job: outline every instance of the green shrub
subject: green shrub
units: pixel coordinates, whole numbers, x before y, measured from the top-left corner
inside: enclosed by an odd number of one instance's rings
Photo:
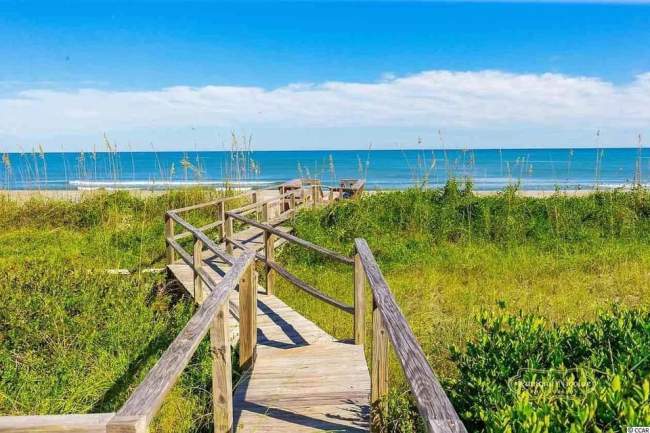
[[[381,433],[423,433],[426,431],[424,425],[415,408],[415,403],[410,393],[407,389],[400,389],[392,388],[382,402],[381,409],[379,413],[379,424],[381,429]]]
[[[497,432],[622,432],[628,426],[650,425],[650,315],[647,310],[623,310],[616,307],[612,312],[601,314],[596,321],[574,325],[552,326],[545,320],[533,315],[485,314],[480,318],[481,330],[464,351],[454,350],[452,355],[460,374],[452,383],[450,395],[457,410],[472,431]]]

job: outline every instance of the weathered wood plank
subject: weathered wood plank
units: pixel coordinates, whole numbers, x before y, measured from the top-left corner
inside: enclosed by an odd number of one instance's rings
[[[372,345],[371,372],[371,397],[370,401],[374,411],[371,429],[373,431],[380,431],[380,421],[378,416],[383,410],[382,406],[385,405],[384,398],[387,394],[388,390],[388,339],[383,322],[383,319],[377,304],[373,302],[372,329],[373,340]]]
[[[441,433],[466,433],[466,429],[430,367],[423,352],[406,320],[398,306],[365,240],[356,238],[355,244],[373,293],[373,298],[380,313],[384,326],[402,367],[416,401],[418,409],[430,432]]]
[[[235,413],[235,431],[239,433],[282,432],[292,433],[333,431],[340,432],[368,432],[368,420],[370,383],[362,346],[333,342],[324,342],[305,346],[283,349],[260,346],[258,359],[250,375],[235,391],[234,397]]]
[[[276,236],[271,233],[267,231],[264,231],[264,247],[265,257],[266,279],[266,293],[270,295],[274,294],[275,279],[276,275],[273,269],[269,266],[268,261],[275,261],[275,244]]]
[[[186,264],[193,267],[193,260],[191,255],[187,253],[181,245],[174,240],[168,237],[167,243],[172,249],[172,251],[175,251]],[[169,257],[173,257],[174,255],[167,254]]]
[[[6,416],[0,417],[0,432],[5,433],[105,433],[108,421],[114,417],[115,413],[101,413],[98,414],[47,415],[35,416]]]
[[[213,360],[212,361],[212,383],[213,405],[214,429],[214,433],[230,433],[232,429],[233,417],[232,382],[231,347],[229,339],[230,334],[229,327],[229,311],[228,304],[224,302],[215,316],[210,333],[211,348]]]
[[[175,221],[169,216],[165,214],[165,239],[173,239],[174,237]],[[167,264],[172,264],[175,260],[175,254],[173,246],[167,242],[166,247],[166,254]]]
[[[201,274],[203,263],[202,255],[203,249],[203,243],[200,239],[195,237],[193,247],[193,259],[194,281],[194,292],[193,296],[197,303],[201,304],[205,298],[203,287],[203,282]]]
[[[239,339],[240,343],[239,350],[239,359],[240,367],[247,368],[251,366],[254,361],[255,357],[257,342],[257,282],[255,278],[254,266],[251,266],[242,274],[239,285]],[[253,253],[247,253],[253,256]]]
[[[219,240],[223,239],[224,235],[225,215],[225,202],[221,202],[217,204],[216,214],[217,212],[217,220],[221,223],[219,226]]]
[[[354,258],[354,338],[355,344],[364,346],[365,341],[365,283],[366,279],[360,257],[357,253]]]
[[[238,208],[232,209],[229,212],[240,213],[246,212],[252,209],[260,210],[262,206],[267,205],[271,203],[278,202],[293,193],[289,192],[282,194],[280,194],[275,191],[259,191],[258,193],[266,192],[271,193],[269,198],[265,198],[262,200],[255,201],[255,202]]]
[[[226,213],[225,215],[224,236],[225,243],[225,247],[227,254],[232,255],[233,253],[233,249],[232,245],[227,241],[233,237],[233,218]]]
[[[220,204],[221,202],[222,204],[238,199],[243,199],[252,195],[255,191],[247,191],[242,193],[227,197],[222,197],[218,199],[206,202],[188,206],[171,210],[169,211],[178,214],[185,212],[198,209]]]

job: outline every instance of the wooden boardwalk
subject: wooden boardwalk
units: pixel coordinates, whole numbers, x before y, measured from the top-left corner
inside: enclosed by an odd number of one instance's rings
[[[240,433],[287,432],[367,432],[370,394],[370,378],[362,346],[337,341],[315,324],[298,313],[275,296],[265,294],[265,289],[258,284],[257,307],[257,354],[253,367],[234,389],[233,404],[233,430]],[[251,250],[260,251],[264,248],[264,231],[253,226],[233,234],[234,239]],[[194,296],[194,272],[190,266],[180,260],[168,266],[171,276],[178,280],[188,292]],[[231,267],[210,251],[203,251],[205,271],[218,283]],[[239,292],[233,290],[230,295],[230,316],[229,325],[232,343],[236,341],[238,333]],[[288,233],[291,229],[281,225],[282,219],[275,219],[275,228]],[[275,243],[277,247],[283,240],[279,239]],[[240,250],[235,250],[234,257],[238,256]]]
[[[204,338],[209,334],[212,360],[212,413],[215,433],[316,432],[365,432],[383,427],[376,411],[384,406],[388,388],[388,348],[392,345],[427,431],[431,433],[468,433],[434,374],[414,334],[400,310],[365,240],[355,239],[355,257],[349,257],[292,235],[282,223],[301,206],[316,206],[333,199],[355,199],[363,190],[364,180],[341,180],[339,187],[330,187],[326,198],[319,180],[295,179],[272,189],[259,190],[167,211],[165,215],[165,242],[169,276],[178,280],[200,305],[174,340],[121,407],[114,413],[0,417],[0,433],[147,433],[153,420]],[[349,283],[355,304],[348,305],[327,295],[290,272],[275,261],[275,249],[283,242],[289,242],[333,261],[350,266],[354,277]],[[308,295],[352,315],[354,344],[338,341],[273,295],[275,277],[283,278]],[[366,281],[372,293],[372,342],[370,376],[364,353]],[[195,227],[179,214],[200,209],[217,213],[217,220],[203,227]],[[232,380],[231,347],[237,342],[243,377],[233,388]],[[256,263],[266,268],[265,289],[259,285]],[[239,208],[225,210],[233,201],[242,199],[253,202]],[[192,251],[188,252],[178,240],[193,237]],[[219,228],[218,241],[207,236],[206,232]],[[176,226],[185,230],[177,234]]]

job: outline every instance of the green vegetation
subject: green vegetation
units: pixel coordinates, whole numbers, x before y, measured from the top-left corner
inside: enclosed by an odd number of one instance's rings
[[[584,197],[557,194],[548,198],[522,198],[513,187],[493,196],[476,196],[468,186],[450,182],[444,190],[378,193],[325,208],[300,212],[293,222],[299,236],[351,256],[354,237],[366,237],[396,297],[434,368],[461,414],[473,431],[499,432],[623,431],[624,423],[648,423],[649,338],[650,261],[650,193],[640,189],[629,192],[603,192]],[[122,404],[191,315],[195,307],[176,286],[165,283],[163,274],[137,272],[164,266],[163,213],[167,209],[206,201],[216,193],[196,189],[139,197],[123,192],[91,194],[79,201],[34,199],[22,204],[0,197],[0,414],[23,414],[113,411]],[[211,429],[209,346],[203,344],[156,419],[155,432],[199,432]],[[295,246],[287,246],[277,258],[293,273],[340,300],[352,303],[352,269]],[[351,317],[314,299],[278,278],[277,294],[336,337],[350,339],[352,327]],[[384,416],[387,432],[415,432],[420,428],[395,359],[390,365],[394,387]],[[214,219],[210,209],[190,213],[191,222],[202,225]],[[134,270],[133,275],[111,275],[106,269]]]
[[[165,283],[164,274],[136,272],[143,268],[164,266],[163,214],[165,210],[205,201],[216,196],[213,191],[185,190],[138,198],[126,192],[89,194],[77,202],[38,198],[20,204],[0,197],[0,366],[0,414],[28,414],[108,412],[119,408],[191,316],[194,306],[178,287]],[[152,432],[182,432],[211,431],[211,367],[208,341],[200,348],[162,408]],[[213,217],[208,210],[193,213],[191,221],[200,224]],[[113,275],[106,272],[110,269],[127,269],[135,272],[131,275]]]
[[[622,311],[615,307],[614,312],[601,314],[595,321],[575,325],[551,326],[545,319],[530,315],[500,315],[486,314],[481,317],[481,330],[475,340],[468,344],[466,351],[452,353],[460,372],[458,380],[450,386],[456,407],[474,431],[501,432],[593,432],[622,431],[627,426],[650,426],[650,314],[647,310],[637,311]]]
[[[452,182],[444,190],[428,191],[413,190],[369,195],[358,201],[342,202],[333,207],[301,213],[294,223],[299,236],[348,254],[353,254],[353,239],[360,236],[367,239],[402,309],[419,339],[435,371],[454,395],[458,383],[468,382],[469,368],[463,369],[462,358],[449,348],[456,346],[463,353],[471,342],[486,338],[477,317],[486,312],[522,315],[521,321],[525,322],[530,314],[579,333],[571,324],[607,319],[598,315],[617,304],[623,309],[645,307],[650,299],[650,212],[650,194],[642,189],[629,192],[602,192],[584,197],[557,194],[548,198],[521,197],[513,187],[493,196],[478,196]],[[296,247],[284,250],[283,259],[292,272],[339,299],[352,302],[351,270]],[[351,338],[352,320],[345,314],[322,304],[282,282],[277,293],[293,306],[337,337]],[[417,423],[404,407],[406,396],[399,366],[393,359],[390,372],[399,389],[391,395],[387,418],[390,431],[413,431]],[[639,355],[638,380],[629,382],[631,386],[642,386],[650,368],[646,350]],[[483,347],[487,357],[501,357],[504,363],[519,361],[508,350],[489,352],[491,345]],[[454,398],[467,420],[476,421],[476,408]],[[487,406],[485,416],[495,417],[510,406]],[[472,370],[474,384],[488,380],[490,372]],[[502,431],[497,427],[488,429],[477,422],[471,422],[478,431]],[[622,429],[599,418],[600,428]],[[535,431],[514,422],[511,431]],[[559,428],[539,431],[569,431],[567,425]],[[624,360],[616,358],[614,362],[624,365]],[[647,325],[636,332],[648,332]]]

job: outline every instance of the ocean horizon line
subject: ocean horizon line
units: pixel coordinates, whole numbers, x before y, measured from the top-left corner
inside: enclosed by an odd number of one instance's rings
[[[461,152],[478,151],[526,151],[567,150],[644,150],[650,147],[638,146],[577,146],[573,147],[567,146],[551,146],[543,148],[535,147],[460,147],[450,146],[445,147],[401,148],[397,149],[389,148],[365,148],[343,149],[334,148],[294,149],[237,149],[231,150],[227,149],[221,150],[208,149],[174,150],[167,149],[159,150],[153,150],[119,149],[115,151],[105,150],[85,150],[87,149],[76,150],[46,151],[42,152],[35,147],[31,150],[19,151],[0,151],[0,153],[12,155],[39,154],[78,154],[82,153],[86,154],[137,153],[153,154],[164,153],[222,153],[245,152],[255,153],[262,152],[294,153],[323,152],[400,152],[404,151],[408,152],[421,151],[457,151]]]

